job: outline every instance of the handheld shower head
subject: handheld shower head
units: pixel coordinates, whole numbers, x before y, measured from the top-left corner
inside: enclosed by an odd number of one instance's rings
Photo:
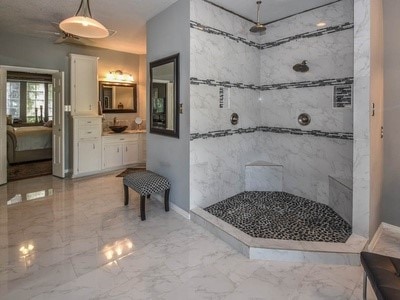
[[[253,26],[250,28],[250,32],[255,33],[261,33],[266,31],[266,29],[265,25],[261,24],[259,20],[259,14],[260,6],[262,2],[263,1],[258,1],[256,2],[257,6],[257,23]]]
[[[293,70],[297,72],[301,72],[304,73],[309,71],[309,66],[308,68],[307,62],[305,59],[302,63],[294,65],[293,68]]]

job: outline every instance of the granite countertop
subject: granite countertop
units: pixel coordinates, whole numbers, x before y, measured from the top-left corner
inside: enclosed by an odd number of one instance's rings
[[[116,133],[112,131],[103,131],[102,134],[103,136],[114,135],[120,135],[133,134],[146,133],[146,130],[125,130],[124,132],[120,133]]]

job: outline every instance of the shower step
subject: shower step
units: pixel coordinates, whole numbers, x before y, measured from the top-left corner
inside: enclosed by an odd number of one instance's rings
[[[271,260],[329,264],[350,265],[360,265],[360,260],[359,255],[367,243],[367,239],[358,235],[352,234],[345,243],[336,243],[318,242],[300,241],[254,238],[222,220],[200,208],[195,208],[191,210],[191,220],[209,231],[230,245],[235,249],[250,259]]]

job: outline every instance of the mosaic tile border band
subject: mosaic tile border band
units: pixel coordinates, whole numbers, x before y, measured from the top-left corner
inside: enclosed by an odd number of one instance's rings
[[[260,49],[260,44],[246,39],[241,37],[239,37],[224,31],[208,26],[202,24],[194,21],[190,21],[190,28],[191,28],[211,34],[218,35],[222,36],[237,42],[240,42],[251,47],[256,47],[254,48]]]
[[[248,40],[242,37],[236,36],[232,34],[191,20],[190,23],[190,28],[191,28],[211,34],[218,35],[222,36],[234,41],[239,42],[252,47],[262,50],[270,48],[279,46],[286,43],[296,40],[321,36],[346,30],[353,29],[354,27],[354,23],[348,22],[340,25],[328,27],[288,37],[280,39],[276,41],[266,43],[262,43],[262,44]]]
[[[333,86],[348,85],[353,84],[354,79],[353,77],[349,77],[333,79],[327,79],[311,81],[305,81],[288,83],[270,84],[263,85],[259,86],[252,84],[236,83],[232,83],[228,81],[218,81],[211,79],[199,79],[195,77],[190,77],[190,84],[195,85],[204,85],[220,87],[233,88],[245,89],[265,91],[272,90],[292,89],[297,88],[307,88],[316,87]]]
[[[279,46],[286,43],[290,42],[294,40],[309,38],[317,37],[346,30],[355,28],[354,27],[354,23],[353,23],[348,22],[343,24],[324,28],[313,31],[300,34],[285,38],[275,41],[262,44],[260,44],[260,48],[258,48],[262,50],[266,49]]]
[[[244,134],[258,132],[268,132],[282,134],[302,135],[306,135],[318,137],[322,137],[334,139],[349,140],[353,140],[353,133],[345,132],[326,132],[318,130],[305,130],[294,128],[275,127],[261,126],[257,126],[259,127],[242,128],[231,130],[233,129],[215,131],[211,131],[207,133],[194,133],[190,134],[190,139],[191,141],[199,139],[203,139],[224,137],[239,134]]]

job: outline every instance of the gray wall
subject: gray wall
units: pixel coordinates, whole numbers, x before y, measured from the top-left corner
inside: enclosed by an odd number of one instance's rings
[[[62,44],[54,44],[52,39],[45,39],[19,35],[0,32],[0,65],[5,65],[36,68],[61,70],[65,72],[66,83],[65,88],[65,103],[70,104],[69,65],[68,53],[74,53],[99,57],[98,73],[99,81],[109,71],[120,69],[127,73],[131,73],[137,82],[140,78],[139,73],[140,59],[139,55],[132,54],[97,48],[74,45]],[[69,114],[66,114],[66,169],[72,169],[71,153],[72,151],[70,144],[72,132],[69,120]],[[145,98],[139,99],[139,111],[142,111],[141,107],[145,106]],[[138,88],[145,89],[145,85],[140,83]],[[131,118],[136,117],[133,113]],[[140,117],[145,118],[145,114]],[[141,92],[139,89],[139,96]]]
[[[400,192],[400,136],[399,132],[400,124],[400,88],[399,84],[400,72],[400,41],[398,37],[398,28],[400,28],[400,21],[398,17],[400,13],[400,2],[397,0],[385,0],[383,5],[384,15],[384,75],[385,79],[384,88],[385,99],[384,110],[384,127],[385,131],[384,144],[384,172],[383,197],[383,207],[382,209],[383,221],[400,227],[400,202],[399,198]]]
[[[147,133],[147,168],[165,176],[169,179],[172,185],[170,196],[170,200],[185,211],[189,211],[189,131],[190,127],[189,118],[189,97],[190,41],[189,18],[190,3],[186,0],[180,0],[147,22],[147,62],[151,62],[176,53],[180,53],[180,101],[183,105],[183,114],[180,114],[180,139]],[[147,118],[147,129],[149,125],[150,118]],[[146,113],[149,114],[149,108]]]

